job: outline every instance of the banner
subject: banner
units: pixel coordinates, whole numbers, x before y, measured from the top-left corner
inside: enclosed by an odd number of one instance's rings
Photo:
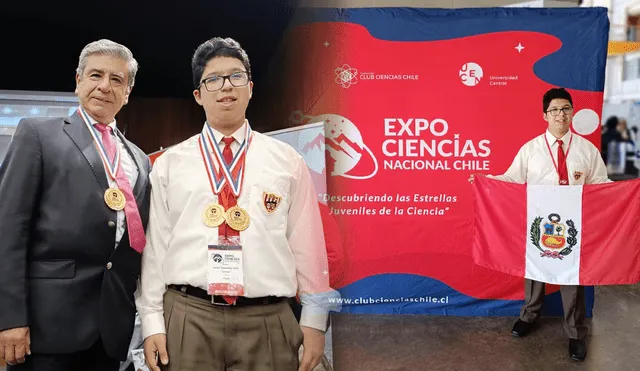
[[[343,311],[357,313],[426,313],[456,315],[517,315],[523,298],[523,279],[474,264],[472,256],[473,224],[473,196],[467,180],[471,173],[499,174],[505,172],[521,145],[545,131],[547,123],[542,119],[542,94],[552,87],[564,87],[572,93],[575,109],[572,130],[599,146],[609,19],[605,8],[538,9],[527,8],[421,9],[397,8],[368,8],[364,9],[302,9],[283,41],[282,48],[267,80],[259,83],[268,87],[271,98],[258,104],[268,119],[294,128],[310,124],[324,125],[323,132],[291,142],[305,158],[316,178],[327,181],[318,187],[318,201],[326,206],[325,221],[332,226],[324,231],[332,245],[331,282],[343,295]],[[562,313],[557,286],[548,285],[547,315]],[[325,163],[309,160],[309,156],[317,157],[324,147]],[[587,291],[588,315],[593,305],[593,289]]]
[[[634,284],[640,281],[640,229],[640,181],[634,180],[613,183],[567,186],[526,185],[509,183],[484,177],[477,177],[473,185],[475,204],[473,255],[476,264],[501,272],[538,281],[564,285],[593,285]]]

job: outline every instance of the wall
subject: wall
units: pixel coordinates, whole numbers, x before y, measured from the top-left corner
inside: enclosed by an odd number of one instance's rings
[[[178,143],[194,135],[200,131],[205,121],[203,110],[193,99],[159,98],[139,98],[131,97],[128,103],[117,116],[118,127],[125,135],[129,139],[147,153],[156,151],[163,147],[167,147]]]
[[[128,104],[124,107],[116,117],[119,129],[124,133],[126,137],[137,145],[146,153],[151,153],[176,144],[200,132],[206,119],[203,108],[197,104],[193,98],[149,98],[131,97]],[[285,128],[286,122],[276,122],[270,119],[269,115],[263,113],[268,111],[269,100],[267,94],[278,94],[270,91],[266,84],[258,89],[254,89],[254,98],[258,94],[263,96],[250,103],[247,112],[247,117],[251,124],[253,129],[259,132],[266,132]]]

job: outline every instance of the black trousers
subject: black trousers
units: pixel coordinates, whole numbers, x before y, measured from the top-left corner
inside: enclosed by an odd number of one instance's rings
[[[18,364],[11,366],[7,366],[7,371],[118,371],[121,362],[108,356],[105,351],[101,340],[98,340],[93,346],[86,350],[70,354],[56,354],[52,355],[42,354],[33,354],[26,357],[26,362],[22,364]]]

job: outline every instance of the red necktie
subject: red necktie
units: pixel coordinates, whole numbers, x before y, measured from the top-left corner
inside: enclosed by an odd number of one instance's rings
[[[559,139],[557,140],[558,148],[557,154],[558,162],[558,171],[559,175],[560,185],[567,185],[569,184],[565,153],[563,149],[563,141]]]
[[[237,205],[237,200],[231,189],[231,187],[228,182],[224,186],[221,193],[221,203],[225,210]],[[233,160],[233,154],[231,149],[231,145],[234,141],[234,137],[224,137],[222,140],[225,145],[223,152],[223,157],[225,162],[229,167]],[[225,223],[218,228],[219,237],[240,236],[239,232],[229,227],[227,223]],[[236,296],[224,296],[225,301],[230,304],[233,304],[237,298]],[[232,173],[231,169],[229,172]]]
[[[137,252],[142,253],[146,243],[145,233],[135,199],[131,187],[130,183],[125,174],[120,163],[116,172],[116,177],[115,181],[119,190],[124,193],[126,201],[124,211],[126,219],[130,245]],[[112,137],[112,128],[107,125],[98,123],[94,125],[102,135],[102,141],[110,161],[112,164],[116,151],[116,145]]]
[[[223,188],[221,193],[222,199],[222,206],[227,210],[232,207],[237,205],[237,200],[231,189],[230,183],[226,183]],[[233,154],[231,149],[231,145],[234,141],[234,137],[226,137],[222,139],[222,140],[225,145],[223,152],[223,158],[228,167],[232,163],[233,159]],[[219,236],[240,236],[239,232],[231,228],[225,223],[223,228],[218,228]],[[229,171],[231,173],[233,172]]]

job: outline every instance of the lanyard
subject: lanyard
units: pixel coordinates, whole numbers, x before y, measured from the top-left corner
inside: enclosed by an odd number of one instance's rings
[[[547,139],[546,135],[545,133],[544,138],[544,139],[548,149],[550,155],[554,166],[559,178],[560,178],[560,174],[558,166],[555,159],[554,159],[552,151]],[[569,142],[567,150],[565,154],[565,167],[566,165],[566,160],[568,157],[569,152],[571,147],[571,144],[573,139],[573,135],[571,135],[571,138]],[[560,146],[559,142],[558,145]]]

